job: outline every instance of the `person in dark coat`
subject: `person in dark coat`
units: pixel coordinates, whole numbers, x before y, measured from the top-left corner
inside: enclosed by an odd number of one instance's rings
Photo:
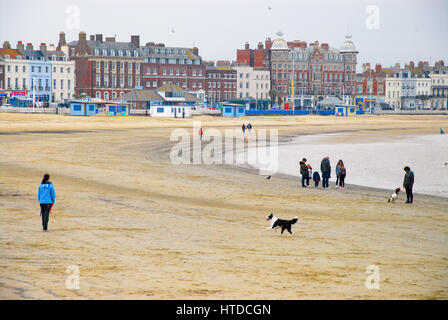
[[[339,174],[340,174],[339,170],[342,160],[339,160],[337,164],[335,172],[336,172],[336,186],[340,185],[339,184]]]
[[[414,181],[414,174],[408,166],[404,167],[405,174],[404,178],[403,187],[406,191],[407,199],[406,203],[413,203],[413,192],[412,192]]]
[[[329,186],[329,181],[331,174],[331,167],[329,158],[328,156],[324,158],[323,158],[321,162],[321,168],[322,176],[323,188],[328,188]]]
[[[300,160],[300,173],[302,176],[302,187],[306,188],[307,187],[305,184],[306,181],[309,181],[309,172],[308,168],[306,164],[307,159],[303,158],[301,162]]]
[[[345,187],[345,181],[346,173],[346,169],[342,160],[340,160],[338,177],[339,183],[339,189],[343,190]]]
[[[245,133],[246,129],[246,128],[245,124],[242,125],[242,129],[243,135]]]
[[[315,188],[318,188],[319,186],[320,179],[320,175],[319,175],[318,171],[314,171],[313,175],[313,179],[315,183]]]

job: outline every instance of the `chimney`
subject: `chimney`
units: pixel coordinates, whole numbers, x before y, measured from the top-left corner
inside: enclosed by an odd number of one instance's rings
[[[10,45],[9,41],[4,41],[3,48],[6,49],[10,49]]]
[[[382,72],[382,68],[381,64],[377,63],[375,67],[375,71],[377,74]]]
[[[47,48],[46,43],[41,43],[39,49],[44,57],[47,53]]]
[[[33,51],[33,47],[32,43],[27,43],[26,48],[27,51]]]
[[[96,34],[95,36],[95,40],[99,42],[103,42],[103,35],[101,34]]]
[[[322,43],[321,46],[322,49],[327,50],[329,49],[329,47],[328,43]]]
[[[153,46],[155,46],[155,43],[153,42],[150,42],[146,43],[147,48],[148,47]]]
[[[271,38],[269,36],[267,39],[266,37],[265,44],[265,49],[268,50],[271,48],[272,44]]]
[[[132,35],[131,38],[131,42],[136,48],[140,48],[140,36],[138,35]]]
[[[79,44],[82,43],[86,43],[86,33],[83,31],[82,30],[79,34]]]
[[[165,47],[165,44],[163,43],[159,43],[155,45],[158,47]]]
[[[249,50],[250,46],[249,48],[249,43],[247,42],[245,42],[245,50]]]
[[[105,40],[107,42],[115,42],[115,37],[106,37]]]
[[[198,48],[197,47],[193,47],[193,51],[192,49],[194,55],[198,56]]]
[[[17,49],[20,53],[21,54],[23,55],[24,53],[24,43],[23,45],[22,41],[18,41],[17,45]]]
[[[263,49],[263,43],[262,42],[258,42],[258,49]]]
[[[57,50],[61,50],[61,47],[65,45],[66,45],[65,33],[64,32],[60,32],[59,35],[59,40],[57,48]]]
[[[90,35],[90,41],[95,41],[95,35]]]
[[[54,44],[50,44],[48,48],[48,51],[55,51],[56,49],[55,50],[55,45]]]

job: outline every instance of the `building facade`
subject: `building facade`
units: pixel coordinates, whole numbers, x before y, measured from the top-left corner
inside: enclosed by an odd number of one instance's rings
[[[3,71],[0,75],[0,89],[2,89],[2,97],[3,102],[6,102],[6,98],[10,98],[14,97],[21,98],[27,98],[29,94],[29,64],[28,62],[18,49],[12,49],[8,41],[5,41],[0,51],[1,62],[0,67]]]
[[[430,103],[432,109],[448,109],[448,72],[446,73],[442,72],[438,73],[430,73],[431,87],[431,94],[432,98]]]
[[[139,40],[139,36],[131,36],[131,42],[116,42],[115,37],[107,37],[103,41],[103,34],[98,34],[90,36],[90,40],[87,40],[87,36],[85,32],[79,32],[79,40],[68,43],[69,58],[75,62],[75,76],[76,80],[75,91],[76,95],[86,95],[96,99],[112,100],[119,99],[123,94],[141,86],[141,65],[143,61],[143,53],[140,47]],[[65,35],[61,32],[58,47],[62,46],[65,41]]]
[[[384,102],[385,92],[385,88],[386,84],[385,82],[386,74],[382,71],[382,67],[380,64],[376,64],[375,69],[370,68],[370,63],[365,63],[367,64],[363,64],[362,73],[356,74],[355,101],[357,105],[369,106],[373,106],[381,102]]]
[[[208,102],[213,103],[218,102],[222,102],[228,100],[237,98],[237,71],[231,68],[229,63],[225,63],[221,64],[217,63],[217,65],[212,64],[206,65],[206,97]]]
[[[386,89],[385,102],[389,104],[392,108],[397,109],[416,109],[416,94],[417,96],[416,83],[417,83],[416,78],[412,78],[410,70],[406,69],[392,68],[386,77]]]
[[[327,96],[337,96],[344,97],[353,102],[355,90],[357,56],[358,52],[354,44],[351,40],[351,36],[346,36],[346,40],[340,49],[331,48],[325,43],[320,45],[317,41],[313,43],[308,47],[304,41],[297,41],[289,44],[281,38],[274,40],[271,49],[271,88],[276,91],[287,99],[294,95],[294,102],[296,107],[307,107],[305,101],[311,101],[315,104]]]
[[[24,52],[25,59],[29,61],[29,88],[30,92],[29,97],[38,101],[51,102],[52,96],[52,66],[46,55],[46,46],[43,42],[40,46],[39,50],[34,50],[32,44],[28,43]]]
[[[256,68],[240,64],[232,66],[232,68],[237,71],[237,98],[242,99],[248,98],[259,99],[270,99],[269,93],[270,89],[270,70],[265,68]]]
[[[163,44],[157,44],[150,42],[145,45],[142,49],[144,54],[144,61],[142,64],[142,87],[146,89],[154,89],[165,85],[171,82],[194,95],[203,101],[206,78],[205,67],[198,53],[198,48],[167,47]]]

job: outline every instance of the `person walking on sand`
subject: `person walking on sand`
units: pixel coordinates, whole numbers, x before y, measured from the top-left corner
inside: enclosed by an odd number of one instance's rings
[[[203,134],[203,130],[202,127],[200,128],[198,133],[201,141],[202,141]]]
[[[323,188],[329,188],[329,181],[331,174],[331,167],[329,158],[328,156],[324,158],[323,158],[321,162],[321,168],[322,176]]]
[[[242,129],[243,135],[245,133],[246,129],[246,128],[245,124],[242,125]]]
[[[48,226],[49,218],[51,209],[54,204],[56,195],[53,183],[49,181],[50,177],[50,174],[45,174],[41,183],[38,189],[38,199],[40,204],[41,210],[40,214],[42,218],[43,231],[48,231]]]
[[[345,188],[345,181],[346,173],[346,169],[342,160],[340,160],[339,173],[339,177],[338,175],[339,181],[339,189],[342,190]]]
[[[407,190],[406,191],[407,199],[406,203],[413,203],[413,192],[412,192],[414,181],[414,175],[413,171],[411,171],[410,167],[406,166],[404,168],[405,173],[403,185],[403,189]]]
[[[440,134],[445,134],[444,130],[441,128],[440,129]]]
[[[252,127],[251,123],[250,122],[247,126],[247,128],[250,134]]]
[[[309,172],[306,163],[307,159],[303,158],[301,162],[300,160],[299,166],[300,164],[300,173],[302,176],[302,188],[306,188],[305,182],[309,179]]]

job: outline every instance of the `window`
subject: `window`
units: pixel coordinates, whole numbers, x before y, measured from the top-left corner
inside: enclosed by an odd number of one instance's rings
[[[114,87],[115,89],[116,85],[116,75],[112,75],[112,87]]]
[[[116,99],[117,95],[117,94],[114,90],[112,93],[112,98],[115,99]]]
[[[109,63],[110,62],[106,61],[104,63],[104,70],[108,70],[108,67]]]
[[[68,81],[67,88],[69,90],[71,90],[71,80],[69,79],[70,80],[66,80]]]
[[[102,50],[102,55],[105,56],[107,56],[107,50],[105,49]]]
[[[63,73],[63,67],[61,67],[60,70],[61,73]]]
[[[128,76],[128,87],[132,87],[132,76]]]
[[[131,71],[132,69],[132,62],[128,62],[128,71]]]
[[[60,89],[63,90],[63,84],[64,82],[62,78],[60,81]]]
[[[122,50],[118,50],[118,54],[119,56],[123,56],[123,51]]]
[[[126,54],[129,58],[131,56],[131,52],[128,50],[127,49]]]
[[[108,79],[109,81],[108,75],[105,75],[104,78],[104,86],[107,87],[109,86],[109,82]]]
[[[110,53],[111,56],[115,56],[115,50],[111,50]]]
[[[70,73],[71,71],[70,67],[67,68],[67,73]]]
[[[101,93],[102,92],[98,91],[96,93],[96,98],[100,99],[101,97]]]
[[[105,91],[107,92],[104,92],[104,100],[107,100],[105,101],[109,100],[109,92]]]
[[[137,57],[139,56],[138,51],[134,51],[134,56]]]
[[[120,62],[120,70],[124,70],[124,62]]]
[[[96,75],[96,87],[100,87],[100,75]]]

